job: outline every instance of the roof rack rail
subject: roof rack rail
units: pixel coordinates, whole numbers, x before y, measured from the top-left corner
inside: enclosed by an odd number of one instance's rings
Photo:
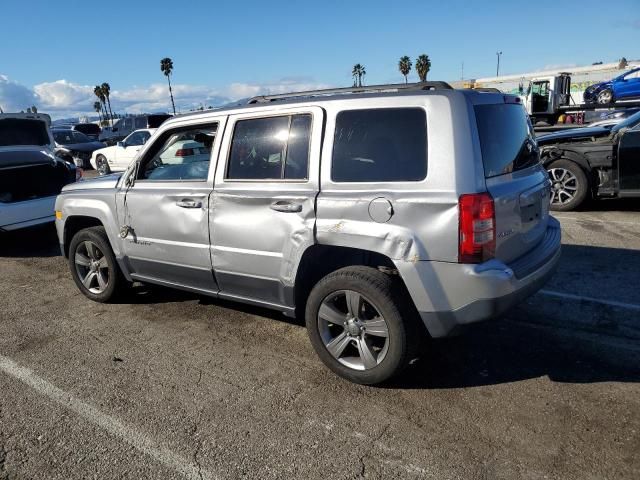
[[[450,90],[454,87],[443,81],[426,81],[426,82],[402,84],[387,84],[356,87],[348,87],[294,92],[282,94],[254,96],[247,101],[248,104],[264,103],[293,98],[310,97],[341,94],[366,93],[392,91],[402,91],[406,90],[410,91],[431,90],[445,89]]]

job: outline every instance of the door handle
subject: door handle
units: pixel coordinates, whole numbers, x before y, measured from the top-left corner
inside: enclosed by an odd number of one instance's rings
[[[270,204],[270,208],[276,211],[288,213],[294,213],[302,211],[302,205],[298,203],[294,203],[289,201],[276,201]]]
[[[203,202],[190,199],[183,199],[181,200],[176,202],[176,205],[182,208],[200,208],[202,207],[202,203]]]

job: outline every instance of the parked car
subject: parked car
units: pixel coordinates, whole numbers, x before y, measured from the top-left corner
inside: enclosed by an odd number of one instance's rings
[[[43,114],[0,113],[0,231],[9,231],[53,221],[56,195],[60,192],[63,186],[76,181],[78,173],[75,166],[56,157],[54,153],[54,142],[49,132],[50,116]]]
[[[121,118],[109,129],[104,129],[99,139],[109,145],[114,145],[125,138],[136,130],[143,129],[151,129],[158,128],[166,120],[172,116],[168,114],[151,114]]]
[[[610,80],[589,86],[583,93],[583,98],[585,103],[609,104],[621,100],[625,100],[635,98],[640,98],[640,68],[635,68],[624,73]]]
[[[51,130],[56,146],[56,154],[67,161],[74,164],[79,167],[87,169],[90,165],[90,159],[93,152],[98,149],[104,148],[104,143],[92,140],[84,134],[76,130],[59,128],[55,128]]]
[[[91,157],[90,162],[93,168],[97,170],[100,175],[106,175],[115,172],[125,171],[138,152],[156,130],[154,129],[142,129],[135,131],[123,140],[112,146],[110,146],[94,151]]]
[[[640,197],[640,111],[613,126],[586,127],[555,132],[538,138],[542,161],[549,174],[552,183],[551,206],[552,210],[567,211],[577,209],[589,198]]]
[[[148,282],[257,305],[304,317],[311,342],[322,361],[334,372],[356,383],[373,384],[389,379],[420,354],[421,338],[447,336],[465,325],[494,317],[538,290],[554,272],[560,256],[560,225],[549,214],[549,178],[541,164],[529,118],[516,96],[454,89],[441,81],[418,84],[341,89],[254,98],[244,106],[181,116],[163,123],[124,174],[103,177],[65,188],[56,202],[58,237],[75,283],[83,294],[96,302],[112,302],[131,281]],[[177,141],[192,141],[204,145],[197,156],[164,160]]]
[[[102,130],[101,130],[100,126],[94,123],[77,123],[75,124],[63,124],[55,125],[54,128],[61,129],[69,129],[78,131],[86,135],[89,139],[97,141],[98,140]]]

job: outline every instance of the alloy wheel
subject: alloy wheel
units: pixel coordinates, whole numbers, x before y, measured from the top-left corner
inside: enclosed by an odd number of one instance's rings
[[[79,244],[76,250],[74,260],[78,277],[84,286],[90,292],[94,294],[100,294],[105,291],[108,285],[110,274],[107,259],[97,245],[91,241],[87,240]]]
[[[563,205],[569,203],[574,199],[578,189],[578,178],[570,171],[563,168],[553,168],[548,170],[552,184],[551,193],[551,205]]]
[[[108,166],[106,161],[107,160],[102,157],[101,157],[97,159],[97,168],[99,175],[107,175],[108,171]]]
[[[330,354],[343,365],[356,370],[368,370],[375,367],[383,361],[389,348],[389,331],[387,323],[379,310],[372,301],[356,291],[350,290],[340,290],[330,294],[322,301],[318,313],[317,323],[320,335],[325,347]]]
[[[604,90],[598,94],[597,101],[601,104],[608,104],[612,102],[612,92],[609,90]]]

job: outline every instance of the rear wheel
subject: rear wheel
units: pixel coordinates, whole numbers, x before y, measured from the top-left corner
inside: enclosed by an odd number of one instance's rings
[[[91,227],[80,231],[74,236],[70,244],[68,261],[72,276],[80,291],[91,300],[103,303],[109,302],[115,299],[126,284],[126,280],[122,274],[116,260],[104,228],[100,227]]]
[[[574,210],[580,206],[586,199],[589,191],[589,183],[586,175],[580,166],[573,162],[568,160],[558,160],[549,165],[547,169],[551,182],[551,190],[550,209],[558,211],[569,211]]]
[[[377,384],[388,380],[402,371],[417,352],[420,337],[415,313],[405,306],[411,302],[395,278],[370,267],[348,267],[336,271],[323,278],[311,291],[306,308],[306,326],[312,344],[323,363],[340,376],[356,383],[365,384]]]
[[[597,98],[597,103],[602,104],[607,104],[612,103],[613,99],[613,94],[611,90],[609,89],[605,89],[598,93]]]
[[[101,175],[107,175],[112,172],[111,171],[108,163],[106,158],[102,155],[98,155],[96,158],[96,168],[100,176]]]

